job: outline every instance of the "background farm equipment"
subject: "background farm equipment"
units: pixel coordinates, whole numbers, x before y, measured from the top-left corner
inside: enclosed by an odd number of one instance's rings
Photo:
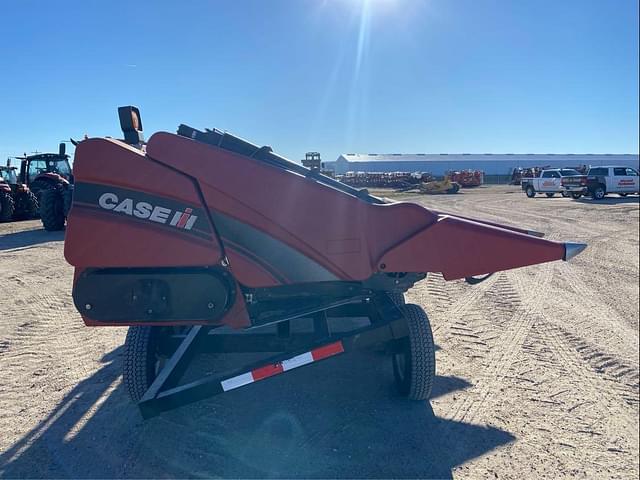
[[[12,219],[18,220],[36,218],[38,211],[38,205],[36,197],[24,183],[19,182],[15,167],[8,166],[0,166],[0,204],[0,221],[8,221]]]
[[[482,171],[476,170],[464,170],[460,171],[450,171],[445,174],[449,177],[451,181],[459,184],[461,188],[468,188],[475,187],[479,186],[483,184],[483,179],[484,175]]]
[[[407,189],[418,185],[419,183],[433,180],[433,176],[429,173],[423,172],[347,172],[346,174],[337,176],[338,180],[347,185],[358,188],[366,187],[381,188]]]
[[[453,194],[457,193],[460,189],[460,184],[453,182],[448,176],[441,180],[436,180],[419,184],[419,189],[420,193],[427,194]]]
[[[18,178],[18,183],[25,185],[36,197],[38,209],[44,228],[49,231],[60,230],[64,227],[65,218],[70,207],[73,178],[65,143],[60,143],[58,153],[41,153],[14,158],[20,161],[20,168]]]
[[[334,170],[327,169],[321,159],[321,156],[319,152],[307,152],[305,155],[305,159],[301,160],[302,165],[310,170],[315,173],[320,173],[327,176],[334,178]]]

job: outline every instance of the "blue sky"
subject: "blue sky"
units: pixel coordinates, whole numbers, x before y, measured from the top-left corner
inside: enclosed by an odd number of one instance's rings
[[[179,123],[227,130],[256,143],[272,145],[277,152],[298,161],[307,150],[319,150],[327,161],[343,152],[450,153],[638,153],[638,1],[630,0],[530,0],[241,0],[152,2],[7,0],[2,2],[0,56],[0,160],[23,151],[54,151],[62,138],[119,134],[116,106],[132,103],[141,108],[146,135],[159,130],[174,131]]]

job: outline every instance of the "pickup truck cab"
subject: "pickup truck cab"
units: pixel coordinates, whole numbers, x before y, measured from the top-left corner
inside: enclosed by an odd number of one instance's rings
[[[586,184],[586,177],[573,169],[564,168],[560,169],[550,169],[542,170],[538,177],[528,177],[522,178],[521,185],[523,190],[529,198],[535,197],[537,193],[544,193],[548,197],[553,197],[556,193],[560,193],[564,195],[570,195],[574,198],[578,198],[584,193]],[[571,183],[567,181],[570,179],[574,179],[578,181]]]
[[[622,166],[600,166],[590,168],[587,174],[587,188],[590,195],[596,200],[603,199],[608,193],[615,193],[623,197],[630,194],[640,193],[640,184],[638,171],[633,168]]]

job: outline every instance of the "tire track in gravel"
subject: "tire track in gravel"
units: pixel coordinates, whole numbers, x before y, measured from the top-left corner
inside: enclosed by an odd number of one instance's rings
[[[589,313],[589,317],[599,318],[599,328],[607,326],[607,330],[613,334],[614,331],[621,341],[625,341],[634,340],[634,344],[630,347],[636,352],[638,347],[637,336],[637,327],[612,305],[598,300],[600,293],[595,291],[584,281],[583,276],[577,269],[566,263],[558,266],[562,280],[567,282],[567,289],[574,293],[579,302]],[[604,319],[606,325],[601,325]]]
[[[534,278],[535,288],[532,294],[520,303],[506,325],[506,330],[497,340],[494,347],[490,351],[488,357],[489,361],[482,369],[479,386],[468,390],[468,394],[461,397],[445,415],[449,419],[460,422],[473,422],[480,410],[499,393],[499,386],[503,381],[507,368],[513,361],[522,346],[524,340],[534,321],[533,307],[544,298],[551,284],[550,264],[540,265]],[[509,280],[508,285],[515,280],[517,284],[521,284],[521,276],[516,273],[508,272]],[[524,285],[520,285],[512,291],[525,291]]]
[[[570,350],[572,356],[580,359],[580,364],[584,368],[588,368],[600,378],[605,377],[608,382],[614,382],[608,385],[629,405],[636,405],[640,403],[639,397],[640,389],[640,373],[637,367],[628,364],[613,354],[608,354],[600,348],[592,345],[575,335],[556,325],[546,325],[554,337],[555,342],[562,345],[562,351]],[[577,361],[572,362],[577,365]]]
[[[4,393],[0,399],[0,409],[4,416],[17,414],[26,409],[37,410],[37,403],[42,395],[55,395],[66,388],[71,387],[92,373],[98,360],[103,354],[103,345],[98,344],[91,338],[101,333],[105,333],[86,328],[74,308],[70,296],[54,290],[40,295],[36,295],[15,303],[10,316],[21,319],[18,326],[5,340],[7,347],[0,358],[0,370],[12,372],[0,379],[0,389]],[[87,348],[88,344],[98,348]]]
[[[628,410],[632,410],[636,420],[638,415],[637,395],[634,401],[628,401],[624,393],[620,390],[619,385],[594,371],[591,367],[570,344],[557,328],[545,321],[544,328],[540,328],[539,332],[545,341],[561,361],[563,365],[568,371],[568,375],[572,378],[571,387],[578,395],[580,401],[569,408],[569,412],[588,403],[589,409],[581,414],[590,418],[594,423],[599,422],[607,431],[608,436],[615,439],[616,445],[608,449],[614,448],[622,453],[633,455],[637,454],[638,446],[637,436],[633,435],[634,430],[637,434],[637,427],[629,424],[609,426],[607,419],[616,417],[623,418],[629,417]],[[621,432],[617,430],[621,428],[629,432]],[[625,401],[620,402],[620,393]]]

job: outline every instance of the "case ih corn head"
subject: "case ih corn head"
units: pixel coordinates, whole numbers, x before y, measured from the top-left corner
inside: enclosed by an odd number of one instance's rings
[[[232,135],[215,130],[200,131],[182,124],[176,133],[155,133],[143,149],[139,113],[133,106],[120,108],[125,139],[93,138],[78,143],[74,161],[75,190],[66,233],[65,257],[75,268],[73,301],[88,326],[130,326],[126,342],[124,381],[145,417],[256,382],[357,348],[384,344],[391,356],[395,379],[401,393],[412,399],[428,399],[435,373],[434,345],[428,318],[420,306],[404,304],[403,293],[430,272],[441,272],[447,280],[467,278],[470,283],[481,281],[491,272],[569,258],[580,252],[585,245],[547,241],[529,231],[436,212],[411,203],[389,203],[277,156],[269,147],[258,147]],[[202,352],[273,352],[277,355],[226,374],[212,374],[185,383],[180,380],[195,354]]]

